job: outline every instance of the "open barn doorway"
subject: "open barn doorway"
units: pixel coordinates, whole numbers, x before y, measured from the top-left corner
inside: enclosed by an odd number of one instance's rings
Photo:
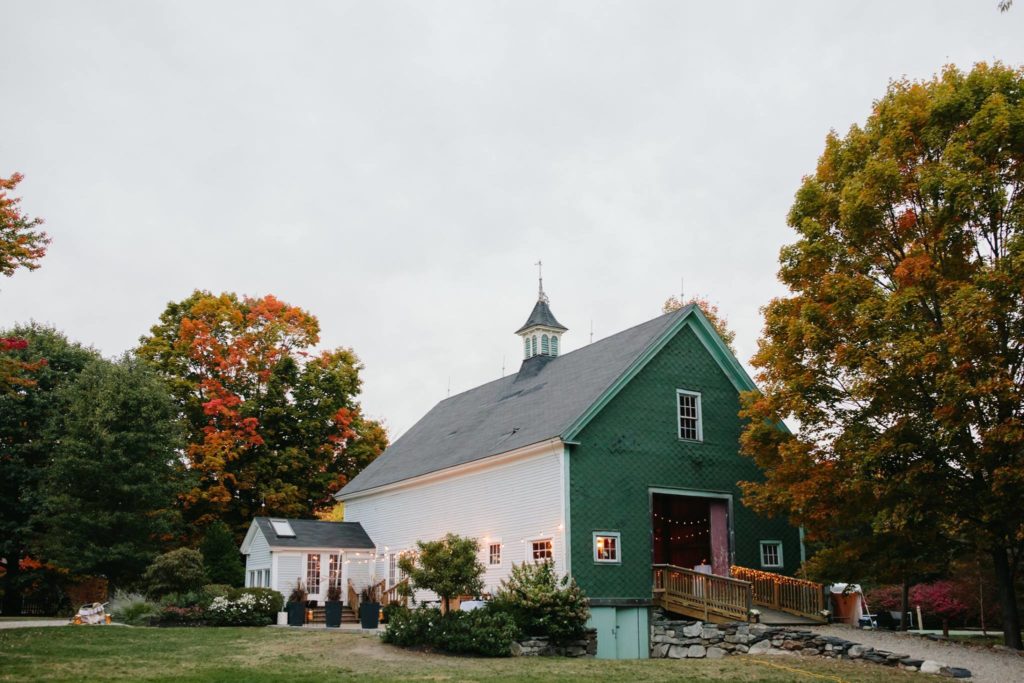
[[[653,554],[653,564],[668,564],[689,569],[696,569],[722,576],[729,576],[731,555],[730,550],[729,502],[726,498],[697,495],[653,492],[651,505],[652,515],[651,521]]]

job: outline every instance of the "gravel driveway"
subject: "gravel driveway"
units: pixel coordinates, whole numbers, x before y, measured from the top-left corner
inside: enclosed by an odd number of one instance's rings
[[[958,643],[938,642],[917,636],[894,632],[862,630],[836,625],[805,629],[841,638],[875,648],[909,655],[914,658],[941,662],[950,666],[967,668],[972,672],[972,680],[981,683],[1010,683],[1024,680],[1024,657],[1015,653],[963,645]]]

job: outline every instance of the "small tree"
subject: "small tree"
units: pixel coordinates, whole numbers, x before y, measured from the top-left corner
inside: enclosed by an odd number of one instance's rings
[[[145,572],[143,579],[147,594],[157,599],[167,594],[194,591],[199,589],[208,582],[201,552],[190,548],[181,548],[158,556]]]
[[[211,582],[219,584],[226,584],[236,587],[240,587],[244,580],[245,571],[238,548],[235,544],[234,539],[226,524],[219,521],[211,525],[207,531],[200,548],[208,577]]]
[[[418,554],[402,556],[399,560],[399,567],[408,577],[413,588],[433,591],[441,598],[441,612],[447,614],[450,598],[465,594],[478,594],[483,588],[482,575],[486,569],[478,558],[479,545],[476,539],[462,537],[449,532],[444,538],[436,541],[417,541]]]

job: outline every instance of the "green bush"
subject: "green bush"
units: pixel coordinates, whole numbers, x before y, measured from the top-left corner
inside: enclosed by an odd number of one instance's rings
[[[394,610],[390,613],[387,627],[382,637],[383,642],[406,647],[431,645],[433,641],[431,635],[433,629],[441,620],[440,609],[421,606],[415,609],[399,608]]]
[[[163,606],[171,606],[183,608],[199,607],[205,608],[212,599],[202,589],[198,590],[177,593],[167,593],[160,598],[158,602]]]
[[[143,577],[147,595],[156,598],[173,593],[185,593],[201,589],[208,581],[204,568],[202,555],[198,551],[188,548],[181,548],[158,556],[147,569]]]
[[[554,645],[563,645],[583,637],[590,614],[588,600],[574,580],[567,576],[559,578],[551,561],[540,563],[525,563],[513,565],[508,580],[503,580],[493,602],[493,609],[508,613],[524,635],[536,637],[546,636]]]
[[[397,606],[390,611],[387,627],[382,638],[384,642],[405,647],[420,647],[427,646],[454,653],[494,656],[510,656],[511,646],[520,633],[513,619],[509,614],[489,608],[465,612],[454,611],[442,616],[438,608],[419,607],[413,610]]]
[[[212,601],[213,598],[220,597],[230,597],[232,594],[237,592],[237,589],[227,584],[214,584],[208,584],[202,587],[202,593],[208,598],[207,602]]]
[[[488,607],[467,612],[456,611],[446,614],[433,632],[433,645],[439,649],[454,653],[474,654],[492,657],[511,656],[511,644],[519,637],[519,631],[512,616],[507,613]]]

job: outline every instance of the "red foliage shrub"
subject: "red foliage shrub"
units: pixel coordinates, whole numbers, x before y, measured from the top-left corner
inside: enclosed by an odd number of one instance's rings
[[[928,584],[918,584],[910,587],[909,606],[911,611],[915,611],[919,604],[926,627],[939,627],[945,618],[953,625],[961,625],[977,620],[978,612],[977,602],[971,587],[960,581],[943,580]],[[896,612],[901,611],[902,589],[900,585],[887,585],[868,591],[866,597],[870,609],[874,612],[885,610]]]

